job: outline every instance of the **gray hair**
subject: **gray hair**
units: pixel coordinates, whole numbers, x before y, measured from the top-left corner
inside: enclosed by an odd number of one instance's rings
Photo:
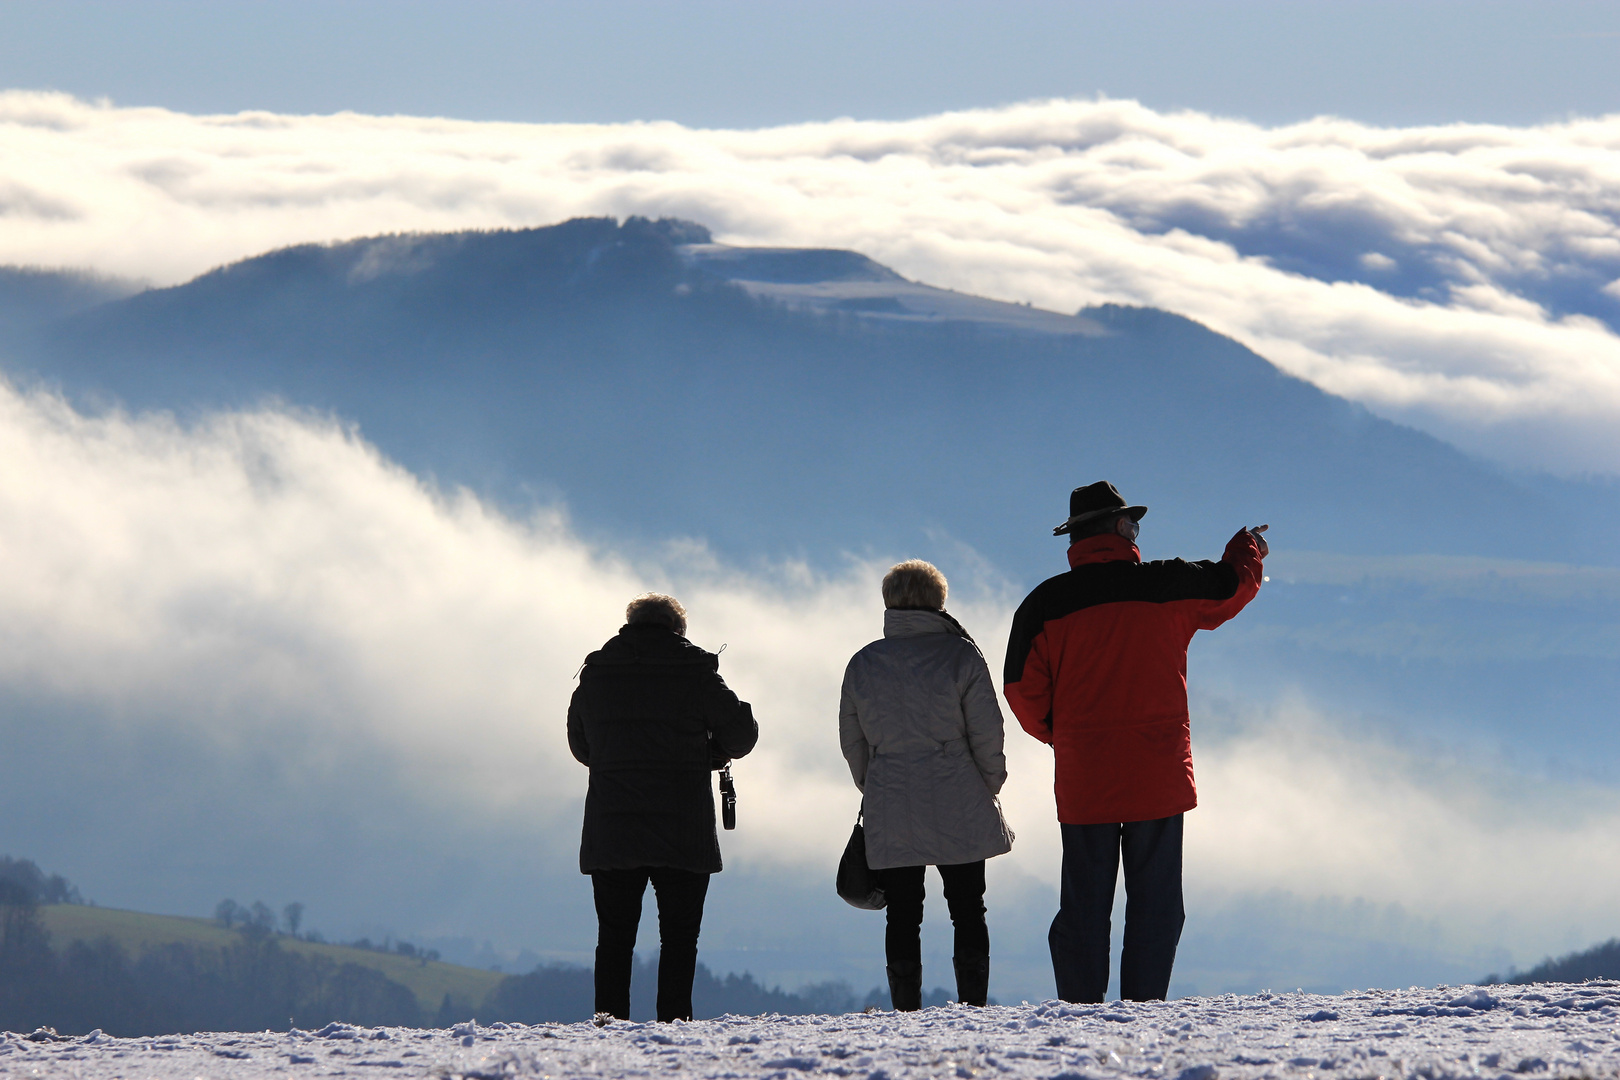
[[[1123,508],[1115,513],[1103,515],[1073,527],[1069,534],[1070,545],[1090,537],[1114,533],[1119,519],[1128,515]]]
[[[648,624],[664,627],[684,637],[687,627],[686,611],[681,603],[673,596],[657,593],[646,593],[634,598],[627,607],[625,615],[626,621],[629,625]]]
[[[944,575],[931,563],[917,558],[898,563],[890,569],[882,581],[882,594],[886,608],[943,610],[948,591],[948,584]]]

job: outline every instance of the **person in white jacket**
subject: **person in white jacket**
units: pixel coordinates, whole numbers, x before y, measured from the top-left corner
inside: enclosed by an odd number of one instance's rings
[[[843,682],[840,712],[840,742],[856,786],[862,791],[867,861],[887,892],[886,963],[894,1009],[918,1010],[922,983],[920,939],[926,865],[938,867],[955,932],[954,966],[960,1003],[982,1005],[987,1001],[990,948],[984,905],[985,859],[1010,851],[1012,840],[995,798],[1007,778],[999,698],[982,655],[965,629],[943,609],[949,586],[937,567],[918,559],[895,565],[883,579],[884,637],[864,647],[849,662]]]

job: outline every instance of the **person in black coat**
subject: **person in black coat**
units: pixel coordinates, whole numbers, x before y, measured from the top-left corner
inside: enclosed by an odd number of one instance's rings
[[[599,927],[595,972],[595,1011],[628,1020],[634,949],[646,885],[653,884],[659,912],[660,942],[657,1008],[659,1020],[692,1019],[692,988],[703,905],[711,875],[722,870],[710,771],[753,750],[759,733],[749,704],[738,699],[718,673],[718,657],[686,640],[686,611],[674,597],[649,593],[630,602],[619,634],[587,657],[568,711],[567,728],[571,752],[590,769],[580,855],[581,872],[591,876]]]

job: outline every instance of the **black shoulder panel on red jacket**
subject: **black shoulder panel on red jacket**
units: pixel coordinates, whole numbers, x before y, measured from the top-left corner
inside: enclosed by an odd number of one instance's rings
[[[1225,601],[1237,593],[1238,581],[1236,569],[1223,561],[1204,560],[1193,562],[1177,559],[1140,563],[1122,560],[1097,563],[1086,563],[1046,580],[1029,594],[1015,613],[1004,665],[1004,683],[1020,682],[1030,648],[1047,623],[1097,605],[1121,602],[1166,603],[1187,600]]]

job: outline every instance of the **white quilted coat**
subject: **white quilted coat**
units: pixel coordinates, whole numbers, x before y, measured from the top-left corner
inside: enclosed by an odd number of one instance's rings
[[[1010,851],[1012,840],[995,798],[1006,778],[1002,717],[998,696],[982,655],[950,619],[935,611],[889,609],[885,611],[884,638],[869,644],[852,658],[844,676],[840,713],[840,740],[855,783],[862,792],[868,864],[874,869],[904,866],[966,864]]]

